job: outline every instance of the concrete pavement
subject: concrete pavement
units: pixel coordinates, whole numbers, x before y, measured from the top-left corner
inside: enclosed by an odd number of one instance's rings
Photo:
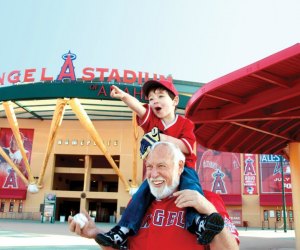
[[[249,228],[246,232],[245,228],[238,228],[240,241],[240,249],[247,250],[252,250],[257,249],[264,250],[268,249],[269,250],[296,250],[295,243],[295,230],[288,230],[285,232],[281,229],[276,231],[276,233],[274,229],[265,230],[261,230],[261,228],[255,228],[257,229]]]
[[[99,246],[92,240],[79,237],[68,231],[67,223],[57,222],[52,224],[48,222],[42,223],[38,221],[14,220],[0,219],[0,249],[12,250],[19,249],[25,250],[29,249],[38,250],[53,249],[51,250],[62,249],[87,250],[99,250]],[[245,250],[252,250],[256,249],[263,250],[295,250],[295,234],[293,230],[288,230],[286,233],[281,230],[265,230],[249,228],[246,230],[243,228],[239,228],[240,240],[240,249]],[[103,223],[97,223],[97,225],[106,231],[113,226],[113,224]]]

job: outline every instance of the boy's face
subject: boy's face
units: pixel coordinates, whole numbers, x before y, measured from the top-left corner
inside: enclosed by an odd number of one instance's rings
[[[179,99],[177,95],[173,100],[172,100],[167,91],[159,88],[155,90],[151,90],[148,95],[149,103],[150,106],[156,116],[161,119],[173,119],[173,118],[175,114],[175,109],[178,104]]]

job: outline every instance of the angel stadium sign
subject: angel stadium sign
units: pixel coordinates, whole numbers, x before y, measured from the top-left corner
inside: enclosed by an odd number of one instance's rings
[[[64,62],[59,73],[57,77],[47,75],[47,68],[43,68],[39,71],[35,68],[26,69],[22,71],[20,70],[14,70],[10,72],[3,72],[0,78],[0,86],[4,86],[10,85],[31,83],[38,82],[42,82],[47,83],[55,81],[58,82],[71,81],[75,82],[76,80],[87,81],[92,81],[96,80],[100,82],[111,82],[115,83],[136,84],[141,85],[145,81],[149,79],[149,72],[136,72],[132,70],[123,70],[95,67],[87,67],[83,68],[80,74],[79,78],[76,78],[75,69],[73,62],[77,57],[77,56],[69,51],[69,52],[61,56]],[[154,74],[150,77],[153,79],[166,79],[166,76]],[[169,76],[167,79],[172,80]]]
[[[62,98],[75,98],[92,99],[111,100],[110,93],[112,85],[117,84],[124,91],[135,97],[142,102],[146,102],[145,96],[143,95],[141,86],[146,81],[150,79],[167,79],[172,81],[179,92],[189,93],[189,95],[180,93],[180,101],[178,107],[184,109],[191,93],[193,93],[200,87],[199,83],[188,83],[185,81],[175,80],[170,76],[166,76],[159,74],[129,70],[121,70],[113,68],[95,67],[83,67],[78,73],[75,70],[74,62],[78,56],[70,51],[62,56],[63,62],[61,68],[57,70],[57,75],[51,75],[46,68],[29,68],[22,70],[19,69],[6,72],[0,72],[0,101],[37,100]]]

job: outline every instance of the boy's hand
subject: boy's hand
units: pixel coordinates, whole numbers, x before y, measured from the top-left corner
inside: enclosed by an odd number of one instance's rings
[[[160,141],[160,133],[157,127],[154,127],[151,131],[147,133],[142,137],[140,149],[140,155],[142,159],[145,159],[146,157],[150,151],[152,145],[156,142]]]
[[[110,96],[113,98],[116,98],[122,100],[122,99],[125,95],[125,92],[116,86],[114,85],[112,85],[111,88]]]

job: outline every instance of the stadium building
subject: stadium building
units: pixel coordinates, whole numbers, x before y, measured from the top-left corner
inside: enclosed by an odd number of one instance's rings
[[[110,98],[110,86],[115,84],[143,102],[147,102],[141,90],[142,83],[148,79],[172,78],[170,76],[152,75],[148,73],[95,67],[86,67],[79,73],[80,77],[75,78],[76,55],[70,52],[62,56],[64,61],[57,78],[48,75],[47,68],[18,70],[1,73],[0,80],[0,218],[23,219],[31,219],[45,221],[64,221],[68,215],[77,213],[84,207],[97,222],[112,222],[119,220],[130,198],[130,190],[137,188],[143,179],[143,163],[139,156],[139,143],[143,131],[137,127],[134,114],[121,101]],[[293,218],[292,189],[289,162],[277,155],[263,155],[220,152],[197,145],[195,149],[197,153],[197,169],[203,188],[211,190],[221,195],[236,226],[265,227],[271,228],[282,225],[285,210],[289,228],[293,228]],[[178,113],[184,115],[188,99],[204,84],[172,79],[180,95],[180,102],[177,109]]]

